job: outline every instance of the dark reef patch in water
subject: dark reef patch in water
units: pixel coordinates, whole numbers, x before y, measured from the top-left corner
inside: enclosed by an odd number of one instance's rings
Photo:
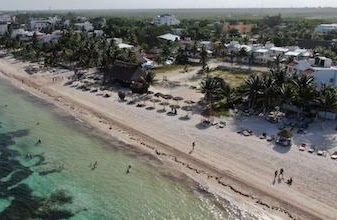
[[[57,191],[51,194],[51,196],[46,198],[39,197],[32,195],[32,189],[26,184],[19,183],[29,177],[33,172],[29,167],[25,167],[18,161],[13,158],[20,155],[16,150],[9,149],[9,146],[15,144],[13,138],[23,137],[29,135],[29,130],[18,130],[18,131],[6,133],[0,133],[0,179],[7,177],[5,181],[3,180],[0,181],[0,198],[5,199],[11,199],[11,204],[0,213],[0,219],[57,219],[66,219],[75,215],[69,210],[59,208],[63,205],[71,204],[73,199],[64,191]],[[36,155],[33,157],[39,157],[38,162],[33,166],[38,166],[45,162],[45,158],[41,155]],[[42,174],[46,175],[53,172],[57,172],[60,170],[50,170]]]

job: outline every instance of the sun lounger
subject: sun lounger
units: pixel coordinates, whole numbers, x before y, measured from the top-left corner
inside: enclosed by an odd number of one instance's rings
[[[219,124],[226,126],[226,122],[224,121],[220,121]]]
[[[275,137],[273,136],[271,136],[266,139],[268,140],[266,141],[271,142],[275,140]]]
[[[307,151],[310,153],[314,153],[315,151],[316,150],[312,148]]]
[[[246,130],[245,130],[241,133],[245,136],[247,136],[245,137],[252,135]]]
[[[324,155],[324,151],[320,150],[317,152],[317,155],[322,156]]]
[[[336,155],[331,155],[331,159],[336,160],[337,159],[337,155],[335,154]]]
[[[301,151],[305,151],[306,148],[304,146],[300,146],[299,149]]]

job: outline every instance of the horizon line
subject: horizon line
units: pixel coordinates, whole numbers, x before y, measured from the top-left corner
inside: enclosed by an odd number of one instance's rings
[[[38,9],[1,9],[0,12],[24,11],[54,11],[71,10],[75,11],[86,10],[198,10],[202,9],[207,10],[231,9],[243,10],[246,9],[337,9],[337,6],[333,7],[326,7],[318,6],[316,7],[246,7],[248,8],[235,7],[221,8],[223,7],[213,8],[196,8],[198,7],[192,8],[111,8],[107,9],[101,8],[73,8],[60,8],[52,9],[54,8]]]

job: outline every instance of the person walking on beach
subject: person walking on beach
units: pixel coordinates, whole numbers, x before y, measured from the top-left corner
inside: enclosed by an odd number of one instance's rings
[[[189,155],[190,153],[191,155],[194,150],[195,146],[195,142],[193,142],[192,145],[192,149],[189,153]]]
[[[284,179],[283,174],[284,171],[282,167],[280,170],[280,176],[279,174],[280,178],[282,176],[281,180],[282,179]]]
[[[275,171],[275,172],[274,178],[275,180],[278,175],[278,170]]]
[[[293,181],[292,176],[288,181],[287,179],[287,183],[290,187],[291,186]]]

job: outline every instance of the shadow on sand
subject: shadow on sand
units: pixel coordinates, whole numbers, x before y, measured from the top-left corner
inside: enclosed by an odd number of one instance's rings
[[[275,144],[273,148],[273,150],[279,153],[280,153],[284,154],[289,152],[291,148],[292,147],[287,147],[279,145],[280,144]]]
[[[212,126],[208,123],[201,122],[199,123],[195,126],[195,127],[199,129],[200,130],[204,130]]]

